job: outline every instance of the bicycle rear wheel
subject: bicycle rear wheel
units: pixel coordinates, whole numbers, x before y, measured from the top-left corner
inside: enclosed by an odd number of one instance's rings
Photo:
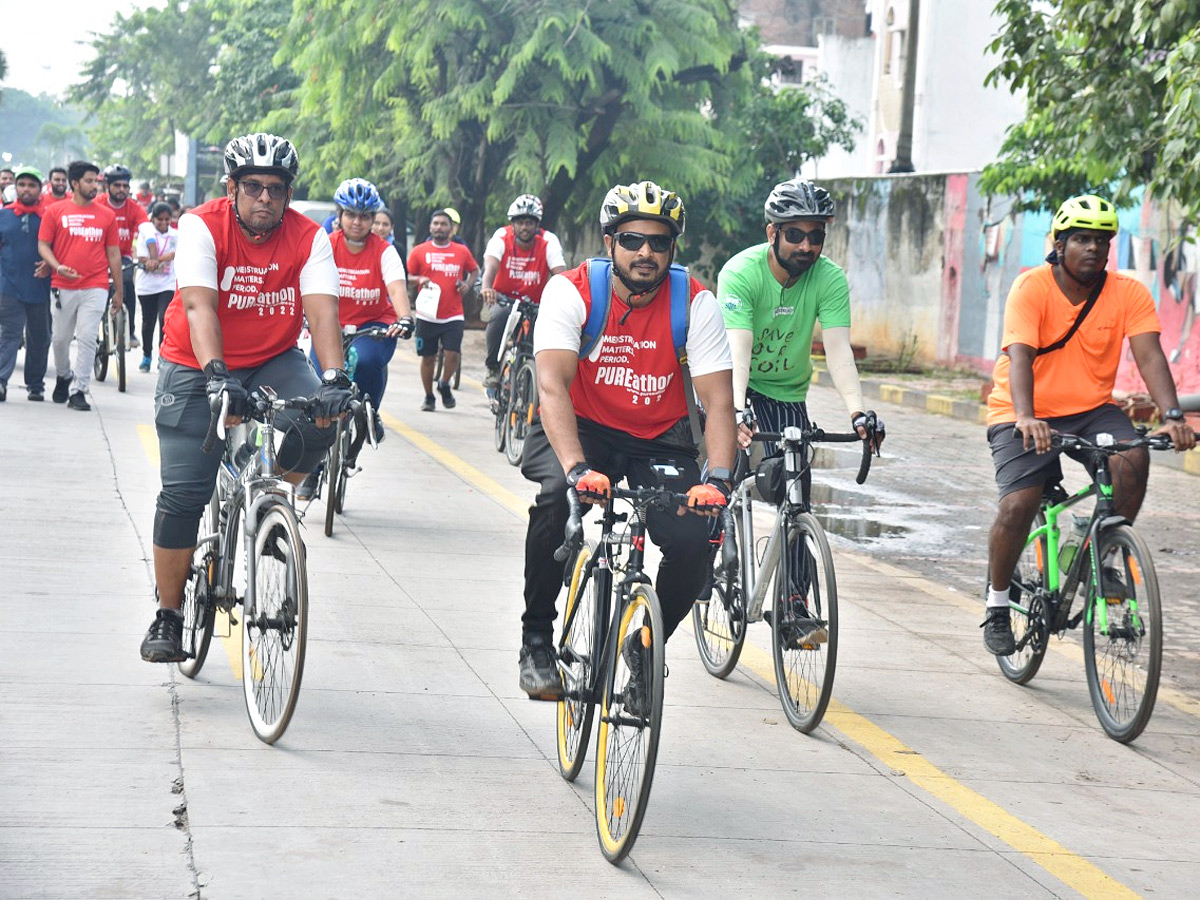
[[[194,553],[190,572],[185,587],[181,611],[183,616],[182,647],[188,658],[178,664],[181,674],[189,678],[196,678],[204,665],[212,637],[216,605],[213,589],[219,555],[219,510],[217,497],[214,492],[201,521],[201,538],[205,541],[198,545]]]
[[[1010,588],[1010,617],[1016,648],[1012,655],[996,657],[999,668],[1006,678],[1017,684],[1027,684],[1038,672],[1047,652],[1049,633],[1044,597],[1047,545],[1047,540],[1043,537],[1027,544],[1014,570]],[[1045,516],[1039,511],[1033,522],[1031,532],[1045,525]]]
[[[93,374],[96,381],[103,382],[107,376],[112,343],[111,342],[111,319],[107,310],[101,318],[98,330],[97,346],[93,364]]]
[[[126,367],[127,333],[128,321],[126,311],[123,306],[120,311],[114,314],[112,328],[115,347],[115,361],[117,373],[117,384],[119,392],[126,392]]]
[[[692,620],[694,635],[701,660],[708,673],[723,680],[734,670],[743,648],[746,635],[745,597],[740,584],[740,559],[735,561],[731,571],[723,571],[721,565],[721,550],[717,549],[714,561],[711,594],[708,600],[699,600],[692,606]],[[735,535],[725,535],[725,540],[734,540],[740,557],[746,551],[743,539],[743,528],[740,509],[734,509],[733,516]]]
[[[1120,743],[1129,743],[1140,735],[1148,723],[1154,708],[1161,671],[1162,637],[1161,603],[1157,578],[1150,552],[1142,537],[1127,524],[1104,529],[1098,541],[1102,583],[1099,590],[1092,584],[1087,593],[1089,606],[1084,622],[1084,656],[1089,692],[1095,712],[1105,732]]]
[[[602,700],[595,775],[595,795],[598,837],[602,852],[610,862],[617,864],[631,851],[643,822],[653,781],[662,717],[665,650],[661,612],[657,596],[649,585],[637,585],[632,590],[614,636],[609,671]],[[622,647],[630,634],[640,641],[642,661],[641,679],[645,709],[630,709],[632,673],[628,669]]]
[[[306,648],[308,595],[305,551],[294,514],[288,505],[280,501],[268,505],[260,517],[254,544],[254,574],[252,591],[248,589],[243,615],[242,656],[244,694],[249,718],[255,734],[265,743],[274,743],[285,731],[294,712],[299,694]]]
[[[326,537],[331,537],[333,530],[334,518],[337,511],[336,483],[340,476],[342,464],[342,439],[345,427],[344,419],[339,419],[336,424],[336,432],[335,439],[327,452],[324,464],[323,478],[326,483],[325,497],[326,501],[326,507],[324,525],[324,533]]]
[[[505,454],[510,464],[517,467],[522,463],[525,439],[537,413],[538,399],[535,365],[531,357],[525,357],[518,366],[512,381],[512,389],[507,422],[507,430],[505,438]]]
[[[595,703],[594,688],[594,672],[603,649],[601,615],[596,578],[586,572],[588,562],[595,552],[595,545],[589,541],[579,550],[575,560],[564,614],[567,624],[558,649],[558,664],[564,687],[563,694],[557,705],[557,740],[560,771],[565,780],[573,781],[581,770],[590,734]]]
[[[822,720],[831,696],[836,666],[838,639],[838,612],[836,582],[832,555],[823,529],[810,513],[802,513],[784,522],[785,539],[782,543],[772,585],[772,644],[775,672],[781,705],[791,725],[803,733],[810,733]],[[804,573],[791,573],[793,549],[797,544],[803,549]],[[823,626],[827,638],[822,642],[816,635]]]

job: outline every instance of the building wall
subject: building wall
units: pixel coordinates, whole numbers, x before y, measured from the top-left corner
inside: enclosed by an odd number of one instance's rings
[[[864,0],[742,0],[737,9],[744,22],[758,27],[765,43],[816,47],[819,34],[835,34],[847,37],[862,37],[865,32],[866,14]]]
[[[825,248],[830,258],[846,268],[851,290],[854,342],[865,346],[869,356],[912,357],[918,364],[966,367],[988,374],[1000,347],[1005,299],[1014,280],[1023,271],[1041,264],[1049,248],[1049,213],[1013,213],[1011,200],[984,197],[979,191],[977,172],[943,175],[902,175],[824,181],[836,198],[838,213]],[[1177,240],[1195,232],[1170,211],[1148,200],[1121,212],[1121,230],[1113,248],[1110,268],[1137,277],[1149,288],[1156,302],[1162,327],[1162,343],[1181,393],[1200,393],[1200,253],[1194,243]],[[1122,390],[1145,390],[1127,348],[1116,387]]]

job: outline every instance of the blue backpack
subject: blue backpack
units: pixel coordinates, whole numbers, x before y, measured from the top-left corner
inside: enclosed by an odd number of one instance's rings
[[[669,269],[669,289],[672,341],[681,372],[693,438],[699,444],[703,433],[697,409],[691,377],[687,362],[686,340],[690,318],[691,295],[688,269],[674,262]],[[607,258],[589,258],[587,261],[591,303],[587,319],[582,329],[579,358],[586,358],[601,340],[609,314],[612,294],[611,285],[611,260]]]

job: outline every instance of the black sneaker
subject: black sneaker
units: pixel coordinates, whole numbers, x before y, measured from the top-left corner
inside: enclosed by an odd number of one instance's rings
[[[555,652],[550,638],[539,636],[527,636],[524,640],[520,653],[520,666],[519,685],[533,700],[559,700],[562,695],[562,685],[556,662]]]
[[[5,402],[7,397],[7,385],[0,382],[0,402]]]
[[[72,409],[80,411],[90,411],[92,408],[81,391],[70,394],[67,404]]]
[[[28,400],[34,402],[44,402],[44,390],[37,388],[30,388],[28,391]]]
[[[420,408],[423,411],[435,411],[435,398],[433,394],[427,394]]]
[[[1116,568],[1109,566],[1103,566],[1101,570],[1101,580],[1102,594],[1108,603],[1115,605],[1132,598],[1130,590],[1125,583],[1122,575]]]
[[[642,627],[626,636],[621,648],[621,655],[629,671],[629,677],[622,694],[624,710],[628,715],[640,718],[648,717],[650,710],[650,691],[645,663],[646,651],[642,638]]]
[[[493,390],[499,387],[499,368],[493,368],[489,366],[482,385],[488,390]]]
[[[187,657],[182,648],[181,643],[183,620],[182,614],[176,610],[160,608],[141,645],[141,656],[144,661],[153,663],[176,662],[184,661]]]
[[[456,406],[456,401],[453,395],[450,385],[446,381],[438,384],[438,391],[441,396],[443,407],[450,410]]]
[[[803,599],[798,595],[794,595],[787,601],[791,609],[791,618],[782,625],[786,630],[785,646],[789,649],[798,649],[813,650],[817,645],[828,642],[828,631],[826,623],[813,617]],[[764,620],[773,628],[775,627],[773,610],[764,611]]]
[[[297,502],[307,502],[313,499],[317,495],[319,484],[322,466],[318,466],[313,472],[309,473],[301,483],[295,488],[295,494]]]
[[[287,533],[282,525],[276,524],[271,529],[263,542],[261,555],[272,558],[286,564],[289,560]]]
[[[73,375],[68,375],[64,377],[57,377],[55,387],[52,394],[52,398],[53,402],[61,404],[67,402],[69,396],[71,383],[73,379]]]
[[[384,442],[386,434],[380,415],[376,412],[373,416],[371,426],[373,429],[375,443],[379,444]]]
[[[985,618],[980,627],[984,629],[984,643],[987,650],[997,656],[1009,656],[1015,652],[1015,642],[1011,627],[1009,607],[1005,606],[987,607]]]

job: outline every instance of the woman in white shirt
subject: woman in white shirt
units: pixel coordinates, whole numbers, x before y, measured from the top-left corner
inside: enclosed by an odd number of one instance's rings
[[[138,369],[143,372],[149,372],[155,327],[157,321],[160,343],[164,313],[175,292],[176,280],[172,265],[178,237],[176,228],[171,224],[172,210],[168,203],[158,202],[150,208],[150,221],[140,224],[135,243],[135,255],[141,265],[135,274],[135,290],[142,308],[142,333],[141,340],[144,356]]]

